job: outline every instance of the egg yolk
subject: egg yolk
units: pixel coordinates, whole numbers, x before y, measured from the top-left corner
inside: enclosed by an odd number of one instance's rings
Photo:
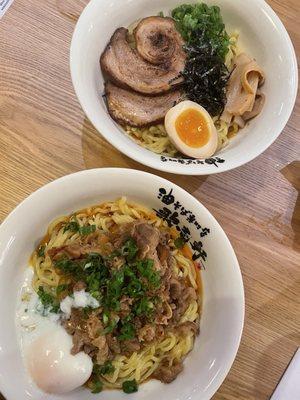
[[[198,110],[192,109],[187,109],[180,114],[177,118],[175,122],[175,126],[177,133],[180,138],[187,146],[195,148],[201,147],[207,144],[209,140],[210,134],[208,124],[204,116]]]

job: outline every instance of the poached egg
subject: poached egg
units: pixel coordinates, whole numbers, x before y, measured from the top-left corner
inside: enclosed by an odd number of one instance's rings
[[[182,153],[190,157],[202,159],[211,157],[216,151],[218,144],[218,135],[213,120],[207,111],[201,105],[189,100],[185,100],[172,107],[167,113],[165,117],[165,128],[170,139],[176,148]]]
[[[55,394],[62,394],[73,390],[84,384],[89,378],[92,372],[93,364],[91,358],[83,352],[73,355],[71,354],[72,342],[72,338],[60,325],[50,330],[45,332],[32,342],[27,351],[27,363],[28,369],[33,380],[38,387],[45,392]]]

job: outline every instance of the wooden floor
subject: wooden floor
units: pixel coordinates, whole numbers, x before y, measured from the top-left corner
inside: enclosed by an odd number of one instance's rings
[[[275,143],[262,155],[252,162],[238,169],[219,175],[200,177],[177,176],[151,171],[177,183],[200,200],[216,217],[228,235],[235,249],[242,269],[246,298],[246,318],[242,342],[235,362],[228,376],[213,400],[268,400],[300,341],[299,329],[300,267],[300,104],[299,97],[294,112],[284,131]],[[0,220],[5,218],[16,205],[32,192],[46,183],[63,175],[89,168],[115,166],[150,170],[121,154],[100,137],[84,114],[75,96],[69,73],[69,46],[75,22],[85,2],[77,0],[16,0],[0,23]],[[300,53],[300,24],[299,0],[269,0],[270,4],[279,15],[289,31],[297,52]]]

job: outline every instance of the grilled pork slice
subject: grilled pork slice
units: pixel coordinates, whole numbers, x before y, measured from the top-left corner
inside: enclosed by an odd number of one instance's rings
[[[122,124],[138,127],[150,125],[162,121],[168,110],[180,101],[181,101],[182,93],[178,90],[166,93],[167,94],[158,95],[154,97],[142,95],[138,93],[120,88],[109,82],[105,84],[106,99],[107,97],[108,110],[113,119]]]
[[[100,59],[100,63],[103,73],[108,75],[111,81],[121,87],[132,89],[135,91],[146,94],[157,94],[169,91],[173,87],[181,83],[183,79],[179,75],[182,70],[182,63],[165,62],[159,65],[152,64],[143,58],[136,49],[131,48],[127,40],[128,29],[122,28],[118,28],[113,35],[108,45],[102,54]]]
[[[146,60],[153,64],[163,64],[167,65],[169,69],[180,72],[184,69],[186,57],[186,54],[183,49],[184,43],[183,38],[177,30],[175,25],[175,21],[171,18],[160,17],[156,16],[151,16],[141,20],[134,31],[135,40],[138,53]]]

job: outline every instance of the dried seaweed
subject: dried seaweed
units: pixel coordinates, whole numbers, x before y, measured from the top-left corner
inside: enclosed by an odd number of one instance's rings
[[[203,32],[199,32],[199,44],[188,45],[184,46],[187,53],[187,59],[184,71],[180,74],[184,77],[184,90],[189,99],[196,102],[201,105],[213,116],[221,114],[226,103],[226,86],[229,76],[229,72],[217,50],[211,43],[204,40],[201,42],[200,38],[203,36]]]

